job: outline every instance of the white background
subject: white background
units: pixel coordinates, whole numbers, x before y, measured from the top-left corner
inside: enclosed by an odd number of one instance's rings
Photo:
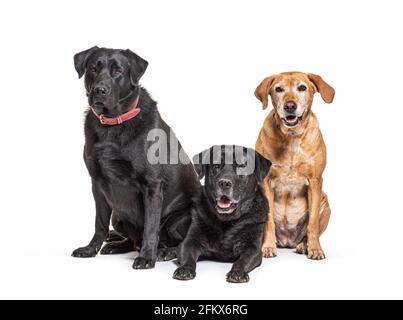
[[[231,299],[324,298],[403,298],[402,213],[402,180],[403,72],[401,34],[403,26],[401,1],[175,1],[97,1],[22,1],[2,2],[0,10],[1,50],[0,101],[1,106],[0,123],[1,150],[0,163],[0,298],[86,298],[173,299],[196,298]],[[328,164],[324,177],[324,189],[328,194],[332,209],[330,225],[322,239],[322,245],[327,255],[326,261],[311,261],[288,250],[280,250],[277,258],[264,261],[262,266],[251,273],[251,282],[243,285],[227,284],[224,277],[231,265],[205,261],[199,264],[197,278],[190,282],[181,282],[171,279],[175,266],[172,262],[158,264],[154,270],[135,271],[131,267],[134,254],[102,257],[85,260],[70,258],[71,250],[88,243],[92,236],[95,213],[88,174],[82,159],[83,136],[83,114],[87,104],[82,80],[78,80],[73,64],[73,55],[94,45],[131,49],[149,61],[149,67],[141,82],[158,102],[161,115],[175,131],[190,157],[213,144],[232,143],[253,147],[259,131],[270,108],[264,111],[252,92],[264,77],[278,72],[298,70],[319,74],[337,90],[334,104],[327,105],[316,95],[313,110],[317,113],[328,150]]]

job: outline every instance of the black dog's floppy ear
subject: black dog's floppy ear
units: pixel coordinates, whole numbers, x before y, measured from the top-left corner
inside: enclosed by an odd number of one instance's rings
[[[255,151],[255,175],[258,182],[259,183],[260,183],[265,179],[269,172],[270,168],[272,164],[270,160],[267,159]]]
[[[124,51],[124,52],[129,60],[130,64],[130,70],[131,82],[133,85],[137,85],[140,79],[146,70],[148,65],[148,62],[133,52],[129,49],[128,49]]]
[[[206,172],[206,168],[207,166],[210,162],[210,158],[211,148],[200,153],[195,155],[193,158],[193,162],[194,168],[200,180],[205,176]]]
[[[86,66],[88,59],[94,51],[96,51],[98,48],[99,47],[95,46],[94,47],[78,53],[74,55],[74,62],[75,68],[80,78],[84,75],[86,68]]]

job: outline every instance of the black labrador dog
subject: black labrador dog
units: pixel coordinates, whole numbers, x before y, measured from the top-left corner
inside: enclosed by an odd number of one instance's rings
[[[102,248],[101,254],[125,253],[140,248],[139,256],[134,261],[133,268],[138,269],[152,268],[157,260],[170,260],[176,257],[176,248],[186,235],[191,219],[192,198],[201,186],[193,167],[171,129],[162,119],[153,100],[145,89],[138,84],[149,63],[130,50],[123,50],[94,47],[74,55],[75,67],[80,78],[85,74],[85,86],[90,107],[85,117],[85,137],[84,160],[92,180],[92,190],[95,201],[96,211],[95,233],[88,246],[75,250],[72,255],[76,257],[95,257],[109,234],[110,220],[118,235],[113,233],[112,241]]]
[[[262,254],[261,250],[264,228],[267,219],[268,205],[267,201],[263,194],[260,184],[269,172],[271,162],[253,150],[243,147],[222,145],[224,146],[215,146],[199,154],[194,157],[194,165],[200,179],[205,178],[205,183],[198,200],[196,208],[192,210],[192,222],[187,235],[183,242],[179,247],[178,262],[180,266],[175,272],[173,278],[180,280],[190,280],[196,276],[196,262],[200,259],[214,260],[224,262],[234,262],[231,270],[227,275],[227,281],[238,283],[249,281],[248,273],[261,264],[262,260]]]

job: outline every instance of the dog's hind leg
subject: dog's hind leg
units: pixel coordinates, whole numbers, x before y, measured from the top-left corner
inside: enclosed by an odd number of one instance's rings
[[[176,247],[182,242],[186,235],[188,231],[190,224],[191,220],[191,216],[189,210],[182,210],[171,214],[162,224],[160,234],[159,248],[165,248]]]
[[[304,254],[306,255],[308,253],[307,248],[307,241],[306,237],[296,246],[296,250],[295,252],[299,254]]]
[[[117,254],[121,254],[139,250],[139,246],[138,241],[132,240],[133,236],[137,232],[127,223],[125,223],[119,219],[118,215],[114,213],[112,216],[112,225],[115,230],[110,230],[108,238],[100,253],[100,254],[104,255]]]
[[[101,255],[120,254],[126,253],[130,252],[135,251],[135,246],[134,241],[128,238],[125,239],[120,241],[118,241],[110,242],[104,245],[100,253]]]
[[[125,240],[126,238],[121,235],[116,231],[114,230],[110,230],[107,239],[104,241],[108,243],[112,242]]]
[[[321,205],[320,210],[321,211],[319,223],[319,234],[322,235],[326,229],[328,225],[331,213],[331,211],[327,196],[325,193],[322,193]]]
[[[157,253],[157,261],[169,261],[177,258],[178,246],[183,240],[186,235],[191,221],[190,214],[188,210],[183,210],[175,213],[164,223],[161,229],[159,247]]]
[[[110,242],[106,244],[102,247],[101,253],[102,255],[111,254],[118,254],[131,252],[136,250],[135,249],[134,241],[128,238],[127,238],[123,240]]]

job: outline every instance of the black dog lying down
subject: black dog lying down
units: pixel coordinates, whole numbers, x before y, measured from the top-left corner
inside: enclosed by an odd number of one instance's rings
[[[180,247],[178,258],[180,266],[175,272],[173,278],[180,280],[189,280],[194,278],[196,274],[196,262],[200,259],[206,259],[227,262],[234,262],[231,270],[227,275],[227,281],[236,283],[249,281],[248,273],[261,264],[262,260],[261,246],[262,246],[264,226],[267,219],[268,204],[259,185],[268,173],[271,162],[263,157],[252,149],[235,146],[215,146],[194,157],[195,167],[200,179],[205,177],[205,184],[200,195],[196,209],[192,210],[192,222],[187,235]]]
[[[112,216],[112,225],[122,238],[114,234],[108,240],[116,240],[107,244],[102,250],[102,254],[125,253],[140,247],[140,252],[132,267],[136,269],[152,268],[157,260],[167,260],[175,258],[177,245],[182,241],[189,227],[192,198],[201,187],[191,163],[165,164],[150,162],[149,153],[156,141],[148,139],[150,132],[165,133],[167,138],[159,140],[159,151],[170,150],[169,157],[189,160],[184,153],[179,143],[171,149],[171,141],[176,142],[170,128],[161,118],[156,105],[145,89],[138,85],[139,80],[147,68],[148,62],[129,50],[121,50],[94,47],[74,55],[75,67],[80,77],[85,74],[85,86],[91,108],[86,115],[85,124],[85,136],[84,159],[92,180],[92,190],[96,207],[96,216],[95,233],[89,245],[73,252],[73,257],[92,257],[97,254],[108,235],[110,221]]]

